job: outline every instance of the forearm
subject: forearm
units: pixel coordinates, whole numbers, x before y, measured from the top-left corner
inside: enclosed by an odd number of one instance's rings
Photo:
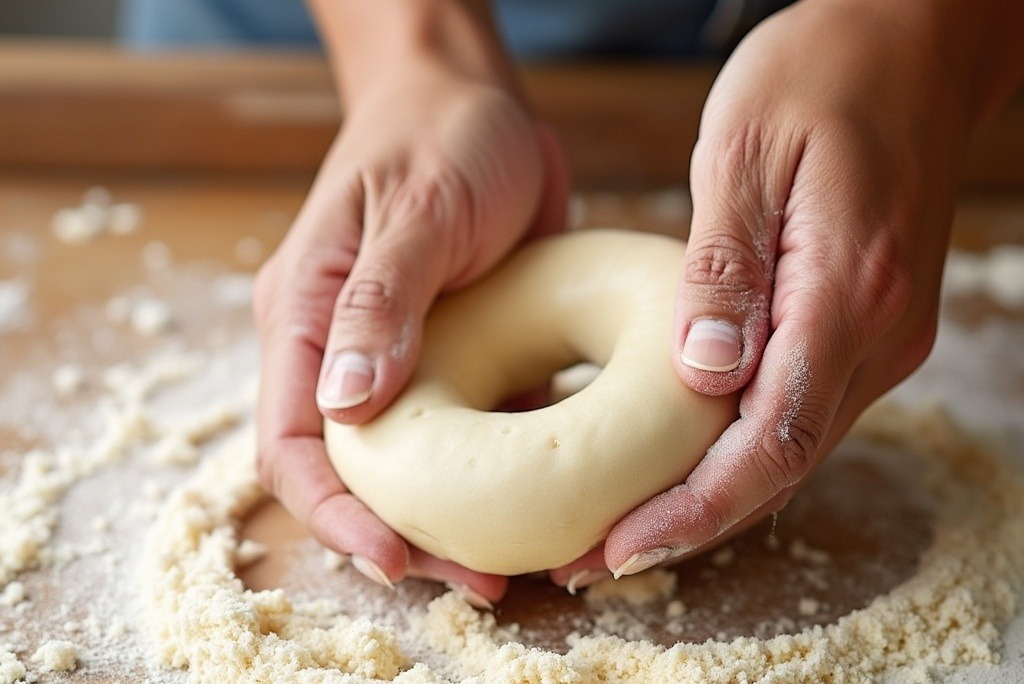
[[[413,60],[434,60],[471,78],[496,83],[523,101],[521,89],[510,62],[502,47],[487,0],[307,0],[332,64],[342,99],[347,103],[354,102],[381,78],[402,69]]]

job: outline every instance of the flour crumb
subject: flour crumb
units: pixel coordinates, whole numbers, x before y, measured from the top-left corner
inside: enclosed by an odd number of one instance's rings
[[[106,210],[98,205],[88,204],[77,207],[67,207],[59,210],[52,216],[51,225],[55,237],[62,242],[69,245],[81,245],[92,241],[104,231],[106,220]]]
[[[792,541],[788,549],[789,556],[795,560],[819,566],[831,563],[831,557],[827,552],[814,548],[807,544],[803,539],[797,538]]]
[[[336,552],[334,550],[325,548],[323,551],[323,566],[325,570],[334,571],[340,570],[348,564],[349,558],[347,555]]]
[[[244,309],[250,307],[252,303],[254,282],[253,276],[241,272],[219,276],[213,284],[214,299],[221,306],[228,309]]]
[[[58,640],[51,640],[46,642],[36,650],[32,657],[32,661],[39,664],[41,672],[70,672],[77,669],[79,657],[78,646],[70,641]]]
[[[23,324],[28,311],[29,293],[29,287],[27,283],[21,280],[1,280],[0,285],[0,332],[16,329]]]
[[[737,555],[735,549],[731,546],[724,546],[713,552],[710,557],[710,563],[717,568],[723,568],[732,564],[735,560]]]
[[[85,386],[85,377],[83,369],[79,366],[74,364],[63,364],[55,369],[52,375],[52,384],[55,391],[58,396],[66,398],[70,397],[78,393]]]
[[[186,466],[193,465],[199,460],[200,454],[199,448],[184,436],[175,432],[171,432],[160,439],[155,443],[150,452],[150,456],[153,462],[160,465]]]
[[[248,539],[241,541],[234,553],[234,565],[236,570],[245,568],[263,559],[268,552],[267,546],[261,543]]]
[[[92,241],[104,233],[116,235],[125,235],[135,232],[141,223],[141,208],[135,203],[114,203],[112,195],[108,189],[97,186],[86,190],[78,206],[62,208],[55,212],[51,220],[51,228],[56,238],[68,245],[81,245]]]
[[[115,324],[123,324],[128,322],[131,316],[132,310],[132,303],[129,297],[121,295],[113,297],[107,301],[104,307],[104,314],[109,322]]]
[[[680,618],[686,613],[686,609],[685,604],[679,599],[667,602],[665,614],[667,619],[674,620]]]
[[[143,336],[152,337],[166,333],[172,326],[174,318],[170,306],[165,302],[157,299],[145,298],[134,304],[131,313],[131,325],[134,331]]]
[[[821,609],[821,605],[819,601],[813,598],[807,597],[799,599],[798,606],[798,611],[801,616],[809,617],[818,614]]]
[[[19,660],[16,655],[9,650],[6,646],[0,645],[0,684],[15,684],[20,681],[25,680],[27,672],[26,668]]]
[[[14,607],[26,601],[28,597],[26,589],[22,582],[16,580],[8,583],[0,593],[0,605],[10,607]]]
[[[978,254],[952,249],[947,260],[943,286],[944,295],[963,295],[982,294],[1004,307],[1011,310],[1024,308],[1024,245],[1004,244],[995,247],[986,253]]]
[[[623,603],[633,606],[641,606],[668,599],[675,593],[678,579],[676,574],[667,570],[657,568],[634,575],[623,577],[617,580],[610,578],[598,582],[588,587],[585,593],[585,601],[591,605],[614,603]]]

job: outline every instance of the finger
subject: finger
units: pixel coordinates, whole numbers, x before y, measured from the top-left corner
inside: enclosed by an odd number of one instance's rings
[[[604,557],[604,544],[602,543],[571,563],[549,571],[549,577],[554,584],[565,587],[570,594],[574,595],[580,590],[592,584],[612,576],[605,564]]]
[[[799,153],[775,152],[767,159],[763,150],[771,149],[757,126],[749,125],[729,130],[723,129],[705,134],[695,148],[691,165],[691,182],[694,210],[681,279],[676,300],[673,335],[679,353],[673,355],[676,369],[683,381],[694,390],[711,395],[724,395],[738,390],[751,380],[768,337],[769,314],[776,250],[782,215]]]
[[[263,340],[258,429],[258,463],[263,484],[324,545],[339,552],[353,555],[356,566],[377,582],[388,584],[404,577],[408,560],[405,542],[345,489],[330,465],[322,439],[322,418],[313,399],[323,343],[329,319],[331,288],[315,282],[305,284],[300,280],[296,285],[298,306],[280,300],[259,315]]]
[[[472,606],[493,611],[494,604],[501,600],[507,590],[509,579],[504,576],[476,572],[450,561],[442,560],[415,547],[410,547],[411,557],[408,576],[443,582],[452,590],[458,593]]]
[[[609,534],[607,559],[618,574],[629,574],[671,558],[691,554],[714,540],[779,494],[797,483],[811,470],[849,375],[836,369],[846,365],[827,344],[812,347],[796,325],[778,329],[765,350],[760,372],[743,395],[740,406],[741,418],[730,426],[683,483],[644,504],[623,519]]]
[[[765,350],[757,375],[744,392],[740,404],[740,419],[730,426],[688,477],[685,483],[651,500],[623,519],[607,537],[607,556],[618,572],[634,571],[702,548],[783,492],[797,485],[815,467],[824,452],[821,448],[835,443],[833,424],[856,367],[905,308],[910,285],[894,264],[893,244],[883,236],[872,243],[851,241],[854,246],[832,246],[835,241],[809,240],[805,249],[794,246],[779,260],[780,281],[773,304],[780,322]],[[850,288],[837,290],[835,282],[847,284]],[[806,263],[820,266],[808,270]],[[847,410],[844,420],[853,419]]]
[[[434,222],[446,219],[424,202],[394,200],[388,209],[374,212],[371,207],[392,200],[380,198],[370,203],[364,217],[365,229],[356,260],[335,301],[316,394],[318,406],[326,417],[342,423],[362,423],[379,413],[403,387],[414,369],[421,345],[423,319],[445,281],[452,253],[441,237],[452,234],[453,230],[433,229]]]
[[[545,175],[541,201],[533,222],[526,237],[535,238],[562,232],[568,228],[568,202],[571,186],[571,175],[561,143],[554,129],[549,124],[539,123],[536,126]]]

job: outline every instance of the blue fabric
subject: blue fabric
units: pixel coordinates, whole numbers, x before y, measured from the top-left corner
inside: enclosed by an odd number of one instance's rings
[[[714,0],[498,0],[493,3],[498,21],[510,51],[519,57],[534,58],[609,55],[688,57],[703,54],[708,50],[700,41],[701,29],[714,4]]]
[[[731,46],[732,38],[709,42],[704,28],[718,4],[741,8],[742,16],[734,23],[745,30],[790,0],[571,0],[495,0],[493,6],[506,43],[513,56],[524,59],[575,56],[691,57],[723,54]],[[225,48],[251,46],[312,47],[319,45],[315,29],[302,0],[125,0],[121,21],[121,35],[126,44],[143,50],[187,46]]]
[[[155,49],[191,46],[225,48],[253,46],[314,47],[319,45],[315,28],[301,0],[125,0],[120,21],[120,34],[126,45],[141,49]]]

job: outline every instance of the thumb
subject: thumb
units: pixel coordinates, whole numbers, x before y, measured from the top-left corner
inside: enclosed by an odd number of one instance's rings
[[[721,175],[721,162],[700,166],[701,155],[695,150],[691,181],[694,211],[681,279],[676,300],[673,336],[679,352],[673,355],[676,369],[684,383],[696,391],[713,396],[729,394],[745,386],[753,376],[768,337],[775,249],[780,228],[782,199],[777,207],[765,207],[764,181],[748,171]]]
[[[363,423],[382,411],[400,391],[414,370],[421,346],[424,317],[442,285],[441,259],[423,258],[437,245],[425,244],[431,240],[429,230],[397,230],[381,232],[395,237],[376,238],[365,236],[357,257],[336,299],[317,388],[317,403],[325,417],[344,423]]]

